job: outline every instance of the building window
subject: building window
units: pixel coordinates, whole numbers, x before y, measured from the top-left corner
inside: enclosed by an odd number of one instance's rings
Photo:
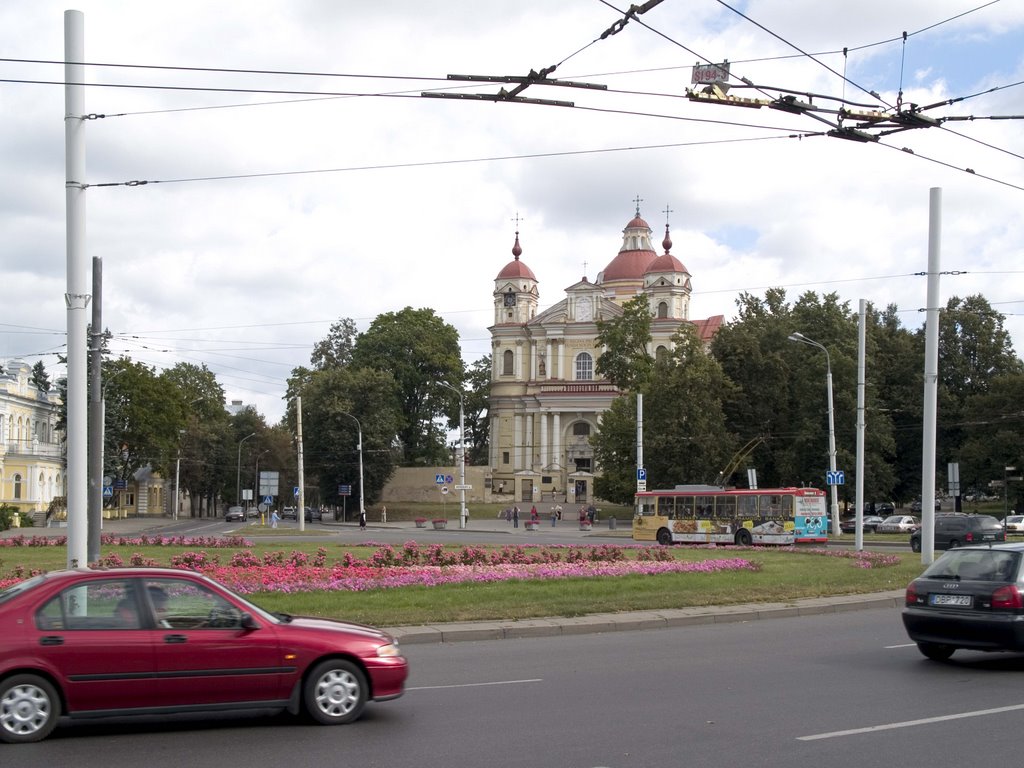
[[[578,437],[587,437],[591,434],[590,424],[586,422],[581,421],[573,424],[572,431],[573,436]]]
[[[576,359],[576,380],[593,380],[593,361],[592,357],[589,353],[583,352]]]
[[[660,302],[657,309],[657,317],[660,319],[664,319],[668,317],[668,306],[666,302]]]
[[[656,352],[655,357],[656,361],[661,362],[665,361],[668,355],[668,350],[665,346],[661,345],[656,348]]]
[[[512,350],[506,350],[503,354],[503,366],[502,375],[510,376],[514,374],[514,354]]]
[[[19,474],[15,474],[12,479],[13,485],[13,497],[16,501],[22,498],[22,476]]]
[[[502,453],[502,462],[504,465],[508,465],[510,461],[510,454],[507,450]]]

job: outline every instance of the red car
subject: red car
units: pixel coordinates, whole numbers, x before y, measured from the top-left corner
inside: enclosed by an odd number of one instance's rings
[[[387,633],[365,626],[333,620],[295,617],[266,612],[212,580],[193,572],[164,568],[68,569],[36,576],[0,592],[0,742],[35,742],[49,735],[61,716],[81,718],[219,710],[274,709],[303,712],[322,725],[356,721],[368,701],[395,699],[403,694],[409,667],[395,640]]]

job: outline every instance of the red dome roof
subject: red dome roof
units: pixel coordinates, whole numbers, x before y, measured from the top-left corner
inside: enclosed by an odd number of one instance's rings
[[[519,243],[518,230],[515,234],[515,240],[512,252],[514,256],[514,260],[506,265],[497,275],[496,280],[515,278],[524,278],[537,281],[535,276],[531,269],[518,259],[523,251]]]
[[[609,263],[602,273],[602,280],[606,282],[616,280],[634,280],[642,278],[648,265],[655,259],[654,251],[644,250],[628,250],[619,252],[617,256]]]
[[[536,281],[536,277],[530,268],[522,262],[517,258],[507,264],[497,275],[496,280],[515,278],[525,278]]]
[[[687,273],[685,266],[673,255],[669,253],[665,253],[655,258],[645,269],[645,274],[654,273],[679,272]]]

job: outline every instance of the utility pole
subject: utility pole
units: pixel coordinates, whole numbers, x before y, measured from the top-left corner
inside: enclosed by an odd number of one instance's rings
[[[303,437],[302,436],[302,413],[301,396],[296,397],[297,415],[297,474],[298,494],[296,514],[299,530],[304,532],[305,518],[304,491]]]
[[[88,481],[88,563],[99,561],[102,522],[104,444],[105,432],[102,375],[102,260],[95,256],[92,261],[92,322],[90,352],[91,368],[90,375],[88,449],[89,476]]]

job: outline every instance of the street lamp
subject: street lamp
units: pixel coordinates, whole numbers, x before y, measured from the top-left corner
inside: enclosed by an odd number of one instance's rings
[[[236,501],[240,506],[241,498],[240,475],[241,452],[242,444],[248,439],[254,437],[257,433],[251,433],[239,441],[238,448],[238,456],[236,478]]]
[[[460,484],[460,528],[466,528],[467,514],[465,498],[465,443],[464,420],[464,398],[462,389],[458,389],[444,382],[439,381],[438,383],[450,390],[457,393],[459,398],[460,449],[459,462]]]
[[[1006,518],[1009,513],[1008,503],[1009,491],[1008,483],[1012,480],[1016,480],[1019,478],[1013,477],[1009,477],[1009,473],[1016,471],[1016,466],[1008,466],[1004,465],[1004,482],[1003,486],[1004,500],[1004,529],[1006,524]]]
[[[829,353],[826,347],[820,343],[810,339],[799,332],[794,332],[787,338],[791,341],[810,345],[824,352],[826,356],[827,370],[827,388],[829,440],[829,466],[831,478],[831,506],[832,528],[833,535],[837,537],[841,536],[841,530],[839,525],[838,490],[835,482],[836,468],[836,454],[834,420],[832,373]]]
[[[358,444],[357,444],[359,459],[359,505],[361,520],[365,518],[365,511],[364,500],[365,500],[363,472],[363,453],[361,423],[358,418],[352,414],[347,412],[339,411],[343,415],[345,415],[353,419],[357,423]]]

